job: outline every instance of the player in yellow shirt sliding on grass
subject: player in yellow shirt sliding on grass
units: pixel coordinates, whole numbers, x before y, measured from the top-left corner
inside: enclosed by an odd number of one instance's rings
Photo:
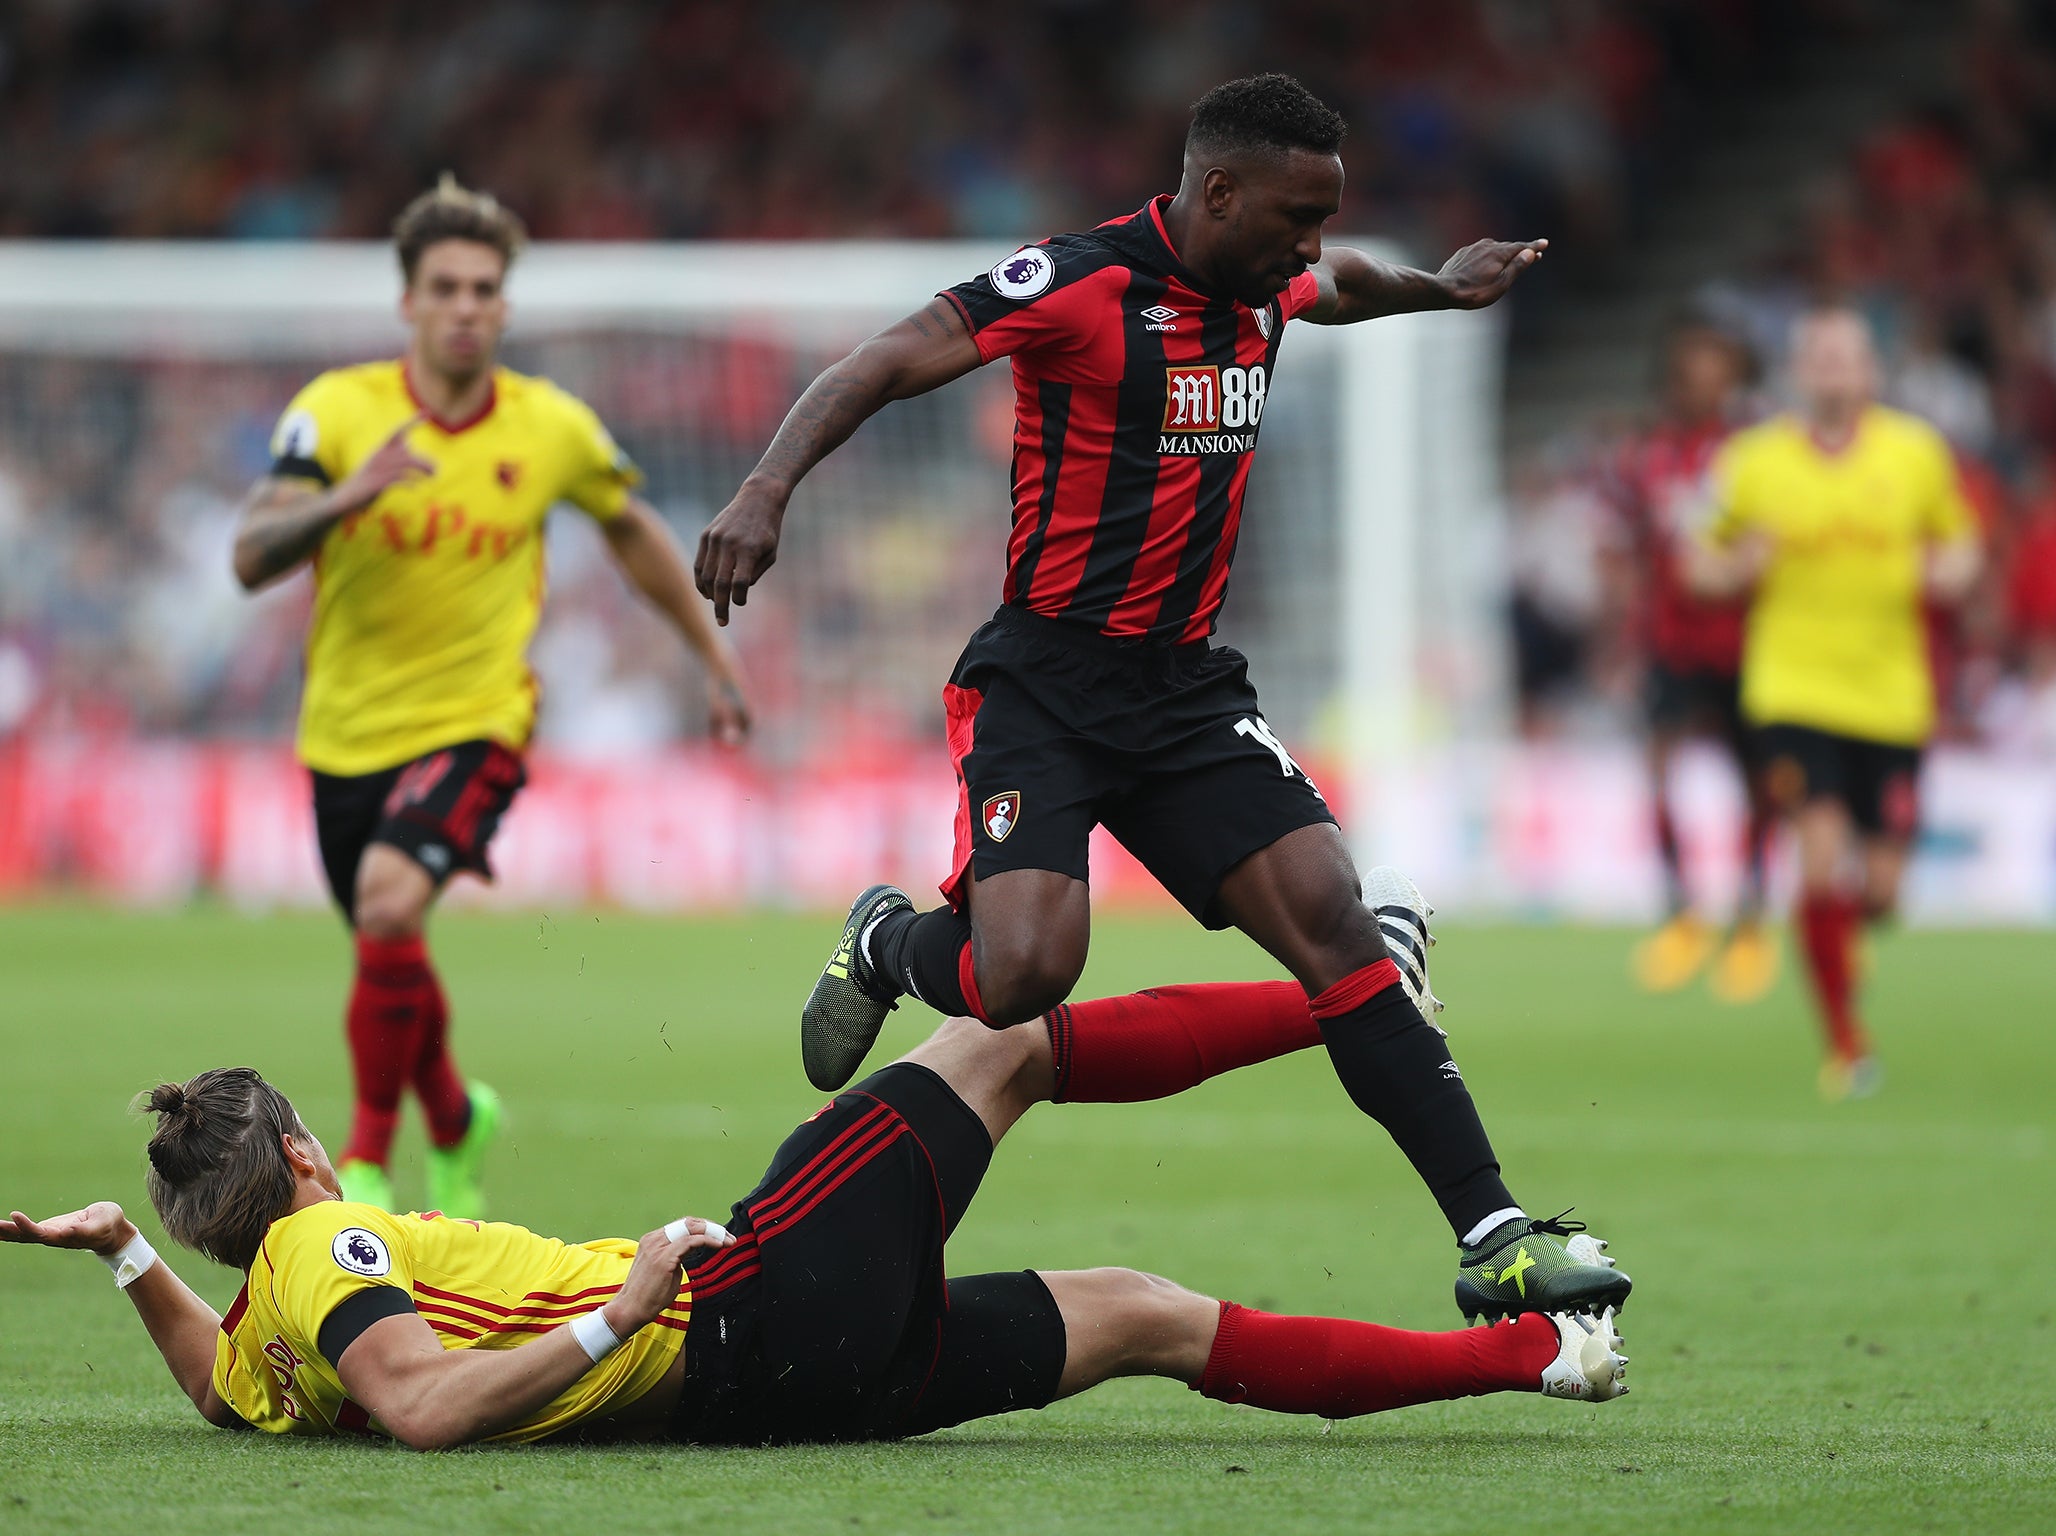
[[[925,1044],[841,1094],[787,1137],[755,1191],[733,1207],[726,1226],[683,1217],[641,1239],[566,1244],[513,1225],[389,1213],[343,1197],[326,1155],[283,1095],[248,1068],[216,1070],[151,1092],[148,1195],[172,1237],[248,1275],[225,1319],[189,1290],[108,1201],[37,1223],[18,1211],[0,1224],[0,1240],[91,1250],[109,1264],[185,1393],[209,1423],[285,1434],[385,1434],[420,1448],[580,1434],[736,1444],[900,1438],[1053,1401],[1122,1375],[1166,1376],[1222,1401],[1335,1418],[1502,1390],[1600,1402],[1627,1391],[1611,1314],[1525,1311],[1496,1326],[1420,1333],[1339,1319],[1280,1316],[1203,1296],[1127,1268],[945,1276],[944,1245],[972,1200],[1000,1138],[1031,1106],[1080,1091],[1134,1054],[1125,998],[1068,1008],[1061,1065],[1054,1019],[994,1031],[967,1017],[946,1021]],[[1175,1019],[1191,1050],[1121,1096],[1161,1096],[1242,1063],[1319,1044],[1297,984],[1164,988],[1146,1000]],[[1549,1269],[1524,1246],[1507,1261],[1533,1299]]]

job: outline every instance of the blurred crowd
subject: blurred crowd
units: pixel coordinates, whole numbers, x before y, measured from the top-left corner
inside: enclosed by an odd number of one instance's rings
[[[1961,615],[1931,620],[1947,735],[2056,756],[2056,6],[1987,0],[1968,9],[1957,90],[1876,126],[1833,175],[1811,190],[1804,218],[1753,273],[1703,290],[1679,319],[1685,329],[1709,328],[1730,339],[1742,361],[1732,412],[1742,422],[1785,406],[1785,346],[1794,317],[1823,299],[1851,303],[1869,317],[1885,361],[1885,401],[1936,423],[1955,446],[1967,491],[1985,527],[1990,564],[1981,591]],[[1603,419],[1533,455],[1514,472],[1514,621],[1524,725],[1535,734],[1612,730],[1634,712],[1647,640],[1618,467],[1676,401],[1644,418]],[[1662,338],[1652,338],[1652,377],[1663,376]]]
[[[1350,188],[1341,223],[1448,244],[1458,231],[1552,229],[1586,252],[1620,239],[1670,161],[1689,145],[1692,115],[1710,93],[1774,65],[1794,37],[1835,21],[1850,0],[1379,0],[1035,0],[1000,8],[965,0],[667,0],[443,0],[14,0],[0,15],[0,237],[381,237],[399,205],[446,167],[522,210],[539,238],[611,239],[848,236],[1029,236],[1109,217],[1170,184],[1190,101],[1218,80],[1271,67],[1298,73],[1351,119]]]

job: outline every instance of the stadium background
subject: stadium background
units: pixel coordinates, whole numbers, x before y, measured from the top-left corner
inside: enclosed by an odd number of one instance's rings
[[[1187,103],[1209,81],[1258,65],[1296,70],[1352,119],[1344,227],[1428,262],[1480,232],[1551,235],[1552,258],[1520,287],[1467,384],[1488,415],[1468,474],[1430,490],[1422,522],[1447,525],[1465,593],[1418,660],[1420,692],[1375,771],[1331,776],[1337,799],[1381,802],[1353,820],[1471,909],[1644,918],[1660,899],[1635,758],[1642,614],[1618,567],[1606,469],[1646,398],[1663,318],[1691,302],[1757,347],[1763,400],[1776,401],[1783,325],[1810,293],[1855,297],[1887,342],[1893,399],[1939,422],[1959,447],[1998,556],[1980,597],[1935,636],[1949,719],[1907,907],[1915,920],[2056,920],[2056,213],[2049,191],[2056,53],[2047,6],[1838,0],[1623,3],[1030,5],[998,27],[978,5],[290,5],[98,0],[10,7],[0,30],[0,235],[62,267],[92,242],[378,240],[397,205],[444,167],[498,191],[545,241],[961,239],[979,250],[1099,218],[1166,185]],[[295,775],[275,745],[291,728],[306,582],[251,604],[227,575],[228,531],[280,403],[317,368],[396,345],[384,323],[349,339],[189,349],[0,338],[0,893],[80,889],[137,903],[219,890],[244,903],[319,900]],[[545,692],[537,786],[507,828],[504,903],[577,896],[658,907],[831,903],[860,864],[924,882],[942,860],[939,680],[992,595],[1004,514],[1005,380],[989,378],[872,428],[879,459],[951,460],[917,486],[874,481],[832,508],[734,631],[757,691],[760,737],[740,764],[695,749],[697,680],[575,527],[556,528],[552,600],[535,652]],[[838,338],[621,330],[523,337],[518,273],[512,358],[585,392],[649,471],[653,498],[690,542]],[[1352,591],[1319,592],[1338,500],[1278,418],[1229,612],[1286,739],[1323,766],[1349,755],[1334,652]],[[1705,756],[1684,767],[1685,837],[1717,900],[1733,880],[1733,783]],[[598,794],[628,834],[666,841],[671,879],[616,870],[574,803]],[[651,828],[630,808],[684,800],[729,809]],[[1147,882],[1103,847],[1108,897],[1148,901]]]
[[[366,248],[377,327],[327,331],[310,316],[122,334],[176,271],[278,290],[380,239],[395,209],[445,167],[500,191],[546,242],[604,242],[625,260],[714,262],[750,240],[967,241],[986,250],[1131,207],[1165,186],[1187,102],[1214,80],[1268,66],[1297,71],[1350,116],[1348,227],[1430,261],[1485,229],[1556,242],[1504,310],[1423,350],[1462,358],[1421,403],[1483,399],[1469,451],[1429,466],[1416,533],[1439,559],[1421,593],[1412,696],[1366,780],[1393,804],[1350,807],[1373,852],[1433,874],[1445,1023],[1523,1198],[1592,1220],[1634,1274],[1634,1397],[1602,1411],[1503,1397],[1330,1426],[1222,1409],[1165,1383],[1120,1383],[1075,1402],[905,1445],[722,1453],[574,1447],[428,1458],[204,1432],[98,1268],[76,1255],[0,1252],[0,1525],[22,1530],[480,1530],[632,1529],[1479,1532],[1575,1523],[1653,1531],[2044,1532],[2056,1526],[2049,1183],[2056,885],[2056,7],[2025,0],[1561,0],[581,5],[304,0],[15,0],[0,11],[0,1201],[41,1214],[105,1193],[142,1210],[136,1087],[222,1061],[257,1061],[333,1145],[350,1107],[340,1020],[348,942],[320,900],[290,733],[305,584],[247,600],[228,577],[228,530],[283,400],[316,368],[394,348],[390,255]],[[936,687],[999,579],[1005,380],[984,376],[870,425],[738,627],[761,728],[740,760],[700,743],[698,680],[569,517],[556,520],[541,761],[500,845],[503,891],[434,920],[464,1062],[506,1095],[513,1129],[488,1170],[496,1213],[554,1234],[633,1233],[746,1188],[779,1135],[818,1104],[794,1068],[791,1015],[849,891],[896,862],[929,879],[948,795]],[[1663,320],[1694,299],[1758,342],[1773,399],[1784,319],[1824,288],[1862,301],[1888,342],[1893,394],[1948,429],[1973,477],[1997,559],[1962,626],[1939,635],[1950,718],[1909,907],[1918,924],[1991,921],[1993,930],[1888,932],[1869,959],[1887,1090],[1862,1104],[1817,1102],[1811,1009],[1794,966],[1760,1007],[1638,993],[1627,974],[1634,930],[1547,918],[1647,919],[1657,898],[1637,752],[1640,614],[1618,581],[1607,480],[1615,446],[1645,410]],[[1450,1327],[1448,1239],[1411,1173],[1310,1052],[1153,1105],[1038,1111],[1010,1140],[951,1252],[960,1269],[1123,1262],[1262,1307]],[[536,327],[549,250],[515,276],[515,357],[589,393],[633,449],[682,534],[715,510],[829,342],[690,328]],[[1336,704],[1351,595],[1335,585],[1332,361],[1295,336],[1268,439],[1229,616],[1288,738],[1327,765],[1349,755]],[[1255,947],[1154,909],[1102,917],[1080,996],[1276,972]],[[1689,850],[1727,887],[1736,794],[1717,758],[1687,764]],[[419,1195],[421,1136],[410,1122],[394,1168],[403,1201]],[[182,1256],[179,1272],[219,1307],[238,1277]],[[928,1021],[911,1007],[889,1021],[886,1047],[904,1049]],[[1109,860],[1114,906],[1148,898]],[[29,312],[62,277],[71,307]],[[879,466],[926,465],[912,493]]]

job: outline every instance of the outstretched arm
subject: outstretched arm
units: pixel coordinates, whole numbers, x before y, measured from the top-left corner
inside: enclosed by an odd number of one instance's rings
[[[411,1310],[373,1321],[333,1361],[343,1386],[389,1433],[414,1449],[445,1449],[485,1438],[533,1414],[594,1368],[595,1362],[567,1322],[512,1350],[447,1350],[427,1323]],[[733,1238],[699,1218],[686,1218],[678,1238],[661,1228],[643,1237],[623,1288],[600,1309],[612,1333],[624,1342],[676,1301],[684,1258],[695,1248],[728,1246]]]
[[[710,735],[723,746],[739,746],[748,732],[750,717],[736,656],[712,621],[707,605],[695,590],[680,547],[659,513],[638,498],[630,498],[622,513],[602,525],[610,553],[628,580],[657,608],[668,617],[704,667],[709,679]]]
[[[1508,242],[1487,239],[1476,242],[1455,253],[1436,274],[1395,265],[1350,248],[1334,248],[1312,269],[1319,285],[1319,297],[1303,317],[1316,324],[1341,325],[1402,313],[1447,309],[1474,309],[1488,306],[1506,293],[1520,274],[1539,260],[1550,244],[1546,239]]]
[[[693,570],[699,592],[712,600],[717,623],[728,623],[730,603],[745,605],[748,591],[773,565],[790,494],[806,474],[885,404],[929,392],[977,368],[982,360],[961,312],[949,299],[938,297],[921,311],[876,334],[816,378],[794,406],[751,475],[701,537]]]
[[[203,1417],[216,1426],[228,1427],[242,1422],[215,1392],[212,1379],[220,1317],[158,1258],[126,1287],[126,1293],[179,1385]],[[0,1240],[68,1249],[83,1249],[105,1258],[117,1255],[137,1236],[137,1230],[114,1202],[97,1202],[82,1209],[38,1222],[17,1211],[0,1224]]]

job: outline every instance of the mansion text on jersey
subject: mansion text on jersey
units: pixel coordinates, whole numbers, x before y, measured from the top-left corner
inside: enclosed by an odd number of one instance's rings
[[[1163,456],[1196,456],[1214,454],[1240,454],[1253,451],[1257,444],[1257,432],[1251,431],[1244,433],[1226,433],[1187,435],[1166,433],[1160,437],[1157,452]]]

